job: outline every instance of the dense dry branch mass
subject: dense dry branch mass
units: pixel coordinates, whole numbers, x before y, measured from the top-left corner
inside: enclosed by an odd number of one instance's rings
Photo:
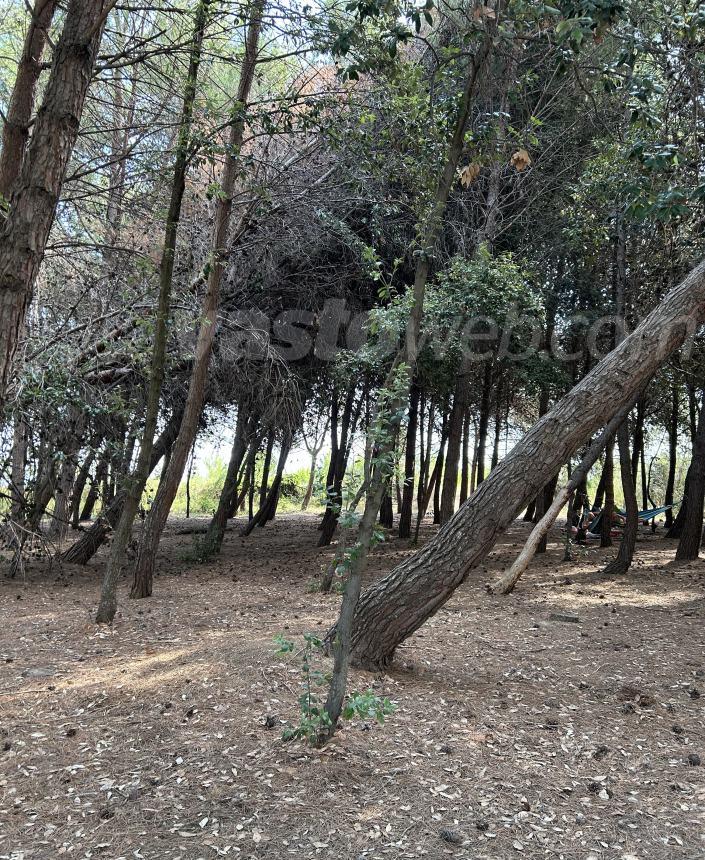
[[[0,663],[0,857],[370,857],[574,857],[667,858],[702,854],[702,799],[696,788],[704,726],[698,705],[705,668],[698,647],[705,484],[705,31],[700,0],[663,4],[631,0],[447,3],[166,0],[5,0],[0,6]]]

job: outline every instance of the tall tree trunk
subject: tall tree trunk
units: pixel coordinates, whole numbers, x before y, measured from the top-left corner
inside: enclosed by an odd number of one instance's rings
[[[358,602],[352,639],[356,659],[365,666],[383,666],[391,660],[397,646],[439,609],[488,553],[499,536],[560,466],[625,404],[634,400],[649,378],[683,342],[685,337],[705,321],[705,263],[700,264],[607,356],[546,415],[523,438],[454,517],[422,549],[364,591]]]
[[[414,490],[416,443],[418,420],[418,411],[420,392],[418,381],[413,380],[410,390],[404,468],[404,482],[401,509],[399,515],[399,537],[406,539],[411,538],[412,512]]]
[[[340,436],[336,439],[335,450],[335,457],[331,454],[331,466],[329,470],[332,479],[328,487],[328,502],[321,526],[321,534],[317,545],[320,547],[329,545],[335,533],[343,501],[342,489],[351,447],[352,439],[362,407],[362,398],[359,398],[356,405],[355,387],[351,386],[347,393],[340,422]]]
[[[442,479],[444,474],[445,464],[445,448],[447,443],[448,423],[445,413],[442,422],[440,445],[434,469],[435,475],[435,483],[433,489],[433,521],[434,525],[440,524],[441,518],[441,497]]]
[[[475,486],[477,487],[484,481],[485,471],[486,447],[490,414],[492,383],[492,366],[490,361],[486,361],[484,368],[483,383],[479,417],[476,474],[476,479]]]
[[[48,33],[57,4],[57,0],[36,0],[31,12],[31,16],[18,66],[12,93],[4,119],[0,149],[0,204],[10,200],[22,167],[29,135],[37,85],[42,68],[41,59],[47,41]],[[0,230],[3,226],[5,218],[4,205],[0,205]]]
[[[632,563],[639,523],[638,518],[638,507],[634,483],[631,471],[631,456],[628,423],[625,419],[617,434],[617,439],[620,462],[621,481],[625,502],[625,523],[619,549],[616,558],[606,566],[604,571],[605,575],[623,574],[627,572]]]
[[[600,547],[605,548],[613,546],[612,536],[611,536],[615,505],[614,494],[614,438],[609,437],[605,450],[605,457],[603,470],[604,484],[604,506],[602,507],[601,530],[601,538]]]
[[[460,493],[459,502],[461,506],[468,498],[469,492],[469,467],[470,469],[469,457],[470,439],[469,441],[470,427],[470,413],[468,408],[464,417],[463,435],[463,439],[461,456],[462,460],[461,471]]]
[[[456,119],[449,138],[447,155],[429,214],[421,227],[412,294],[412,306],[406,326],[404,348],[398,352],[382,388],[384,392],[392,388],[396,391],[390,398],[385,392],[378,402],[376,417],[386,416],[387,425],[384,442],[377,440],[383,449],[373,470],[365,508],[358,530],[355,553],[348,570],[336,636],[331,640],[334,657],[333,671],[325,710],[329,717],[330,735],[335,731],[344,701],[351,650],[354,618],[376,519],[383,496],[387,469],[384,464],[397,437],[392,432],[398,420],[396,416],[406,401],[418,358],[420,333],[423,318],[425,294],[451,189],[455,181],[465,142],[466,129],[480,75],[489,58],[495,25],[489,18],[486,32],[469,65],[462,95],[458,103]],[[404,374],[405,390],[397,374],[398,370]]]
[[[151,596],[153,574],[156,554],[161,535],[183,474],[185,465],[198,425],[204,401],[206,383],[215,334],[221,281],[227,258],[227,245],[236,181],[241,168],[240,155],[246,124],[246,110],[255,70],[262,19],[264,0],[253,0],[245,42],[245,50],[230,128],[220,189],[216,210],[208,277],[183,420],[161,485],[145,523],[130,595],[133,599]]]
[[[272,455],[275,441],[275,434],[272,429],[268,435],[262,469],[259,491],[259,504],[260,508],[264,506],[266,500],[269,487],[269,474],[271,466]]]
[[[663,505],[672,506],[674,501],[674,492],[677,461],[678,428],[679,408],[679,394],[678,385],[674,377],[672,384],[671,393],[671,412],[668,426],[669,444],[669,460],[667,480]],[[665,515],[665,527],[669,529],[673,526],[673,517],[672,508],[669,507]]]
[[[453,514],[458,487],[458,477],[462,446],[463,426],[469,403],[470,395],[470,387],[469,368],[464,366],[457,375],[453,403],[448,423],[448,441],[444,467],[443,481],[440,510],[440,524],[447,522]]]
[[[193,38],[191,47],[180,122],[171,192],[160,265],[160,286],[144,424],[138,460],[133,474],[125,481],[124,500],[119,521],[115,529],[109,558],[106,567],[99,605],[96,618],[96,623],[112,623],[117,607],[117,581],[127,561],[127,549],[132,533],[133,525],[150,472],[150,462],[159,413],[159,407],[166,363],[166,349],[178,228],[185,189],[196,87],[210,0],[200,0],[196,9]],[[192,451],[195,432],[187,447]]]
[[[698,558],[703,528],[703,506],[705,498],[705,398],[700,413],[693,448],[692,458],[688,473],[688,484],[687,497],[684,501],[684,506],[686,510],[675,558],[679,560],[694,560]]]
[[[218,554],[221,549],[229,515],[238,494],[238,475],[247,450],[248,439],[254,429],[254,420],[246,421],[243,408],[239,407],[234,440],[224,483],[221,492],[217,509],[209,525],[204,542],[205,549],[210,554]]]
[[[108,471],[108,453],[104,451],[100,456],[95,470],[95,474],[90,486],[80,516],[80,521],[87,521],[91,520],[97,502]]]
[[[4,403],[12,362],[45,250],[69,160],[77,137],[86,94],[90,83],[107,13],[113,4],[107,0],[69,0],[62,31],[54,52],[52,66],[41,106],[34,121],[31,140],[12,194],[9,211],[0,236],[0,410]]]

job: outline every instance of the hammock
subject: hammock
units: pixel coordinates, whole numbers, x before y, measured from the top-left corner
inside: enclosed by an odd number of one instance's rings
[[[675,505],[670,505],[652,509],[638,511],[637,518],[639,522],[648,522],[653,519],[671,509]],[[601,530],[602,511],[600,511],[590,524],[588,531],[592,534],[598,534]],[[615,508],[615,511],[622,516],[626,516],[626,512],[621,509]]]

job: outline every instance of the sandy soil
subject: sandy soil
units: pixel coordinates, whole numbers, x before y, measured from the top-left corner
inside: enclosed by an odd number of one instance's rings
[[[201,567],[186,560],[193,540],[170,527],[151,601],[125,602],[113,630],[92,625],[102,559],[85,569],[30,570],[26,581],[0,581],[0,858],[235,858],[513,858],[705,858],[705,632],[703,628],[704,562],[675,568],[673,543],[646,536],[638,544],[638,561],[629,576],[609,583],[594,576],[613,550],[588,549],[571,565],[562,564],[559,533],[510,598],[492,597],[483,586],[511,562],[528,530],[518,522],[480,571],[433,620],[399,650],[397,663],[385,677],[355,672],[353,689],[373,688],[396,702],[397,710],[384,726],[351,723],[323,751],[280,739],[283,727],[296,718],[300,660],[276,655],[273,639],[278,632],[298,641],[304,631],[323,631],[335,615],[339,597],[310,592],[309,586],[331,554],[315,548],[315,518],[289,514],[244,540],[229,530],[221,560]],[[389,568],[412,549],[394,537],[375,553],[371,577]],[[576,615],[579,621],[551,620],[551,614]]]

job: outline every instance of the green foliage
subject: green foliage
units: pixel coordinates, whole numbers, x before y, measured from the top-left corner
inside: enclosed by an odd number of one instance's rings
[[[302,692],[298,698],[300,712],[297,724],[286,729],[283,734],[283,740],[305,739],[316,746],[327,736],[331,727],[331,722],[319,692],[330,682],[330,675],[324,672],[319,663],[323,653],[323,641],[312,634],[305,632],[303,646],[298,653],[301,661],[300,671]],[[380,698],[371,689],[364,692],[354,692],[348,695],[342,711],[342,719],[373,719],[382,724],[387,716],[394,712],[397,707],[387,698]],[[279,633],[275,638],[275,643],[278,647],[276,653],[282,656],[297,656],[295,643]]]

